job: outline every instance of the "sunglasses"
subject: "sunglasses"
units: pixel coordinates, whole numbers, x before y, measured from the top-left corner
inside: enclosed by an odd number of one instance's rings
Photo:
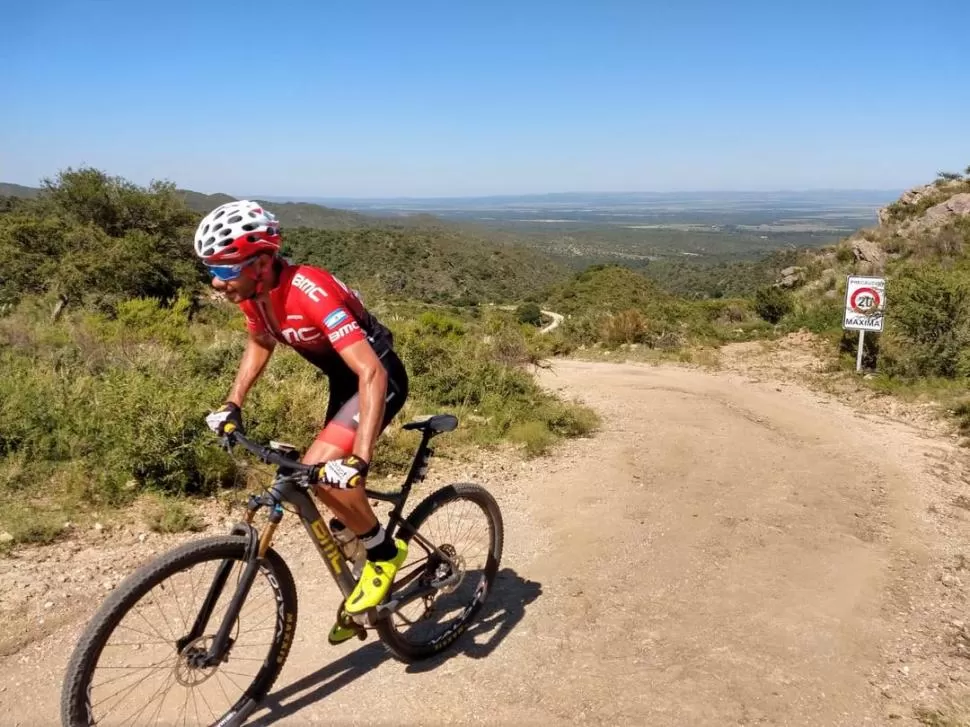
[[[211,277],[219,279],[223,281],[230,281],[238,278],[244,268],[255,262],[256,258],[254,257],[242,263],[231,265],[210,265],[206,264],[205,266]]]

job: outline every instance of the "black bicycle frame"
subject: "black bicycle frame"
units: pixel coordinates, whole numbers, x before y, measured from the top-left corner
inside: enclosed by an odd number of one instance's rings
[[[266,461],[278,464],[277,476],[267,495],[261,498],[250,497],[250,511],[269,504],[271,508],[269,519],[272,528],[281,521],[283,513],[282,502],[295,507],[306,530],[345,599],[357,584],[348,568],[342,551],[307,490],[293,481],[291,475],[306,467],[237,436],[237,441]],[[229,635],[261,565],[259,538],[255,529],[249,523],[238,523],[233,529],[233,534],[249,534],[246,566],[237,583],[233,597],[203,661],[208,666],[222,661],[229,645]],[[365,488],[368,497],[394,504],[385,531],[390,538],[403,526],[427,549],[443,562],[451,562],[450,558],[432,543],[421,536],[404,521],[403,508],[414,484],[425,478],[433,451],[429,445],[436,432],[426,428],[400,492],[384,493]],[[177,642],[179,651],[202,635],[233,568],[233,562],[227,560],[221,565],[212,582],[190,632]],[[381,616],[435,590],[416,584],[402,589],[398,597],[377,609],[377,615]],[[407,585],[422,572],[418,571],[397,583],[402,587]]]

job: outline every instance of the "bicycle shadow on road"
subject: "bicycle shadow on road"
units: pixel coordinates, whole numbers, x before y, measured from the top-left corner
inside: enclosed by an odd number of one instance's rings
[[[433,658],[407,665],[405,669],[406,673],[421,673],[433,670],[450,659],[463,655],[477,660],[489,656],[524,617],[525,607],[535,601],[542,593],[541,584],[521,577],[511,568],[503,568],[497,573],[492,591],[472,625],[452,648]],[[324,699],[386,662],[394,659],[380,641],[363,647],[324,666],[312,673],[268,695],[257,708],[257,714],[246,724],[252,727],[264,727],[294,715],[307,706]]]

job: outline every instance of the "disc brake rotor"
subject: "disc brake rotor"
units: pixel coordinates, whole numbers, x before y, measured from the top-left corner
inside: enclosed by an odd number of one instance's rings
[[[198,665],[207,653],[212,640],[212,636],[201,636],[188,644],[180,653],[176,662],[174,671],[177,682],[183,686],[194,687],[206,681],[216,672],[218,665],[202,666]]]

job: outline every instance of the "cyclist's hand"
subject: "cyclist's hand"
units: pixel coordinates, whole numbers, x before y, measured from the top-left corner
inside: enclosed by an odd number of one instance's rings
[[[210,429],[217,434],[222,435],[225,433],[226,424],[231,423],[236,431],[243,433],[244,431],[242,420],[241,410],[235,403],[227,402],[223,407],[216,411],[209,414],[206,418],[206,422]]]
[[[316,481],[320,483],[343,489],[349,489],[361,486],[364,484],[369,466],[367,462],[355,455],[349,455],[344,458],[330,461],[316,466]]]

